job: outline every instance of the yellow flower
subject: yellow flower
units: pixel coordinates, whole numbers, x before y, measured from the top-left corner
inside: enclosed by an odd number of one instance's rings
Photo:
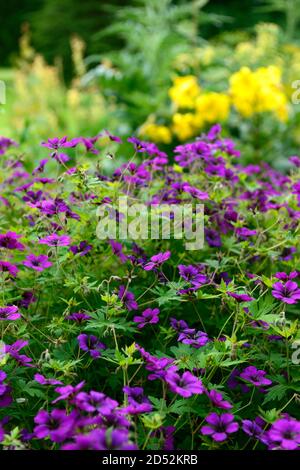
[[[196,130],[195,123],[195,115],[191,113],[187,113],[183,114],[179,113],[175,113],[173,116],[172,120],[173,122],[172,129],[174,133],[178,138],[179,140],[184,141],[189,138],[193,136]]]
[[[279,120],[285,121],[288,116],[288,101],[282,85],[281,76],[281,71],[279,67],[273,65],[266,67],[261,67],[252,72],[248,67],[244,67],[230,77],[230,87],[229,92],[233,103],[238,112],[244,116],[249,117],[256,113],[271,112],[275,114]]]
[[[169,90],[169,95],[174,104],[179,108],[193,108],[195,104],[195,100],[201,91],[199,86],[197,82],[197,78],[192,75],[186,75],[188,76],[176,77],[173,81],[173,86]]]
[[[170,130],[167,126],[161,125],[159,125],[153,122],[149,121],[147,121],[142,125],[140,129],[139,134],[142,135],[155,142],[161,142],[167,144],[169,144],[172,140],[172,135]]]
[[[223,93],[209,92],[199,96],[196,101],[196,114],[205,122],[212,123],[214,122],[226,120],[228,116],[230,107],[230,101],[229,96]]]

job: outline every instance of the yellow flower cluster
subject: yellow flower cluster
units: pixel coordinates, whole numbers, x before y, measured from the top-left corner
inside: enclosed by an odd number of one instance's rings
[[[156,142],[170,143],[172,138],[172,132],[179,140],[184,141],[194,136],[206,125],[227,120],[232,106],[243,116],[248,118],[258,113],[271,112],[281,121],[286,121],[288,117],[288,101],[287,92],[283,87],[280,67],[273,65],[265,67],[260,67],[255,70],[243,66],[238,72],[233,73],[229,79],[229,88],[227,92],[203,92],[198,84],[196,76],[190,75],[178,77],[173,80],[173,85],[168,92],[175,110],[170,127],[156,124],[153,116],[140,128],[140,134]]]
[[[230,109],[230,100],[228,95],[224,93],[208,92],[202,93],[195,76],[187,75],[189,76],[178,77],[174,79],[173,86],[169,91],[169,95],[176,109],[192,109],[193,112],[182,113],[178,111],[172,116],[172,130],[179,140],[183,141],[193,136],[207,123],[213,123],[218,121],[222,121],[227,119]]]
[[[170,129],[166,126],[157,124],[151,120],[148,120],[141,126],[139,134],[143,135],[148,137],[147,138],[156,142],[160,142],[166,144],[167,144],[171,143],[172,139],[172,134]]]
[[[201,90],[197,82],[197,77],[190,75],[186,75],[188,76],[176,77],[173,81],[173,86],[169,90],[169,95],[172,101],[176,107],[181,108],[194,108],[196,98],[200,95]]]
[[[279,68],[275,66],[270,66],[266,67],[261,67],[252,72],[248,67],[243,67],[237,72],[230,77],[230,84],[229,93],[233,104],[237,110],[242,116],[249,117],[256,113],[267,112],[273,112],[279,120],[286,121],[288,117],[287,102],[287,98],[283,90],[281,79],[281,72]]]

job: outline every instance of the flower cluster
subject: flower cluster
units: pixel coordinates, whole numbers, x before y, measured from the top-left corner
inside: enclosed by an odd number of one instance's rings
[[[208,133],[188,144],[176,146],[170,157],[153,143],[131,137],[126,144],[132,148],[133,159],[120,165],[112,159],[113,170],[101,166],[103,157],[98,148],[99,135],[91,138],[52,138],[42,144],[42,150],[50,155],[53,174],[45,159],[30,166],[7,145],[1,157],[1,189],[0,272],[1,294],[0,317],[1,331],[0,354],[0,443],[4,447],[27,449],[97,450],[166,449],[230,449],[234,448],[300,450],[300,417],[297,405],[299,327],[297,323],[297,307],[300,301],[299,270],[300,168],[296,154],[290,161],[291,172],[284,174],[267,165],[244,165],[233,140],[221,137],[221,125],[214,125]],[[119,196],[126,197],[130,205],[141,201],[149,209],[163,203],[165,208],[204,205],[203,249],[187,250],[183,238],[165,239],[97,238],[98,210],[103,208],[118,225],[125,215],[119,205]],[[178,81],[182,93],[176,99],[188,107],[199,92],[196,81],[190,79],[188,84]],[[118,137],[105,132],[109,145],[123,145]],[[74,151],[80,145],[82,152]]]

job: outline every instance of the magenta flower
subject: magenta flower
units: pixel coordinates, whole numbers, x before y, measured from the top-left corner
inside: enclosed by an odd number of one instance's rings
[[[12,403],[11,388],[11,387],[4,383],[4,382],[7,377],[6,373],[4,371],[0,370],[0,409],[1,407],[3,408],[8,406]]]
[[[66,235],[58,235],[55,233],[52,234],[41,239],[39,241],[40,244],[46,244],[46,245],[55,247],[60,246],[68,246],[70,243],[70,237]]]
[[[52,150],[57,150],[61,148],[68,148],[75,147],[78,143],[78,139],[71,139],[69,142],[67,136],[62,137],[61,139],[57,138],[50,138],[45,142],[44,140],[41,144],[41,146],[45,147]]]
[[[156,255],[155,255],[150,258],[150,262],[146,263],[143,268],[144,270],[148,271],[152,270],[156,268],[163,263],[169,259],[171,255],[171,253],[172,252],[168,251],[164,253],[159,253]]]
[[[284,272],[276,272],[274,276],[275,277],[280,280],[283,281],[287,281],[298,277],[299,276],[299,272],[297,271],[293,271],[288,274]]]
[[[210,392],[207,392],[209,398],[213,406],[223,409],[231,409],[233,406],[228,401],[224,400],[222,394],[219,392],[215,390],[211,390]]]
[[[128,311],[134,310],[138,310],[138,305],[136,301],[135,300],[134,294],[127,290],[125,286],[123,285],[122,284],[119,288],[118,297],[123,303],[125,307]]]
[[[10,250],[14,250],[14,249],[22,251],[26,248],[26,247],[17,240],[23,236],[20,235],[10,231],[4,234],[0,234],[0,248],[5,248]]]
[[[41,272],[47,268],[52,266],[52,264],[49,260],[48,256],[46,255],[39,255],[29,254],[26,258],[26,260],[22,263],[27,267]]]
[[[91,319],[91,316],[86,314],[82,312],[75,312],[71,314],[67,316],[66,315],[66,319],[75,321],[77,323],[81,323],[87,320]]]
[[[3,320],[16,320],[22,317],[19,311],[17,306],[13,305],[9,306],[3,307],[0,307],[0,321]]]
[[[60,387],[55,388],[55,393],[56,391],[59,395],[57,398],[52,401],[52,405],[60,401],[67,401],[71,404],[75,404],[76,398],[79,393],[82,389],[86,383],[83,381],[78,384],[74,386],[70,385],[68,385]]]
[[[0,261],[0,272],[8,273],[11,277],[16,277],[19,270],[17,267],[9,262],[5,261]]]
[[[37,167],[33,170],[32,175],[37,175],[35,174],[43,173],[44,169],[45,169],[45,165],[48,163],[48,159],[41,159]]]
[[[40,410],[33,420],[36,424],[34,430],[35,436],[39,439],[43,439],[49,436],[51,440],[58,443],[63,441],[72,436],[75,423],[75,415],[73,411],[69,416],[65,410],[53,409],[50,413],[44,410]]]
[[[248,238],[252,236],[257,235],[257,231],[255,230],[251,230],[245,227],[239,227],[236,229],[236,233],[238,237],[242,240],[246,240]]]
[[[221,247],[222,245],[221,237],[217,231],[213,229],[206,228],[205,231],[205,237],[207,242],[209,246],[214,247]]]
[[[265,422],[262,418],[258,417],[253,421],[249,420],[242,420],[242,428],[245,433],[250,436],[256,439],[260,438],[264,431],[263,428],[264,424],[265,426]]]
[[[106,347],[103,343],[100,342],[100,341],[96,336],[92,335],[80,334],[77,338],[79,346],[80,349],[84,351],[89,353],[89,355],[94,359],[98,359],[101,355],[101,351],[107,348]]]
[[[273,297],[280,300],[285,303],[289,304],[293,304],[297,303],[300,298],[300,290],[298,287],[297,283],[289,280],[285,284],[282,282],[277,282],[273,284],[273,288],[272,293]]]
[[[129,440],[129,431],[126,429],[115,429],[111,430],[105,429],[95,429],[85,435],[78,435],[74,437],[74,442],[68,443],[63,445],[61,449],[64,450],[96,450],[100,451],[111,450],[135,450],[137,449],[136,445],[132,444]]]
[[[21,366],[28,367],[32,367],[34,366],[31,364],[32,360],[33,359],[29,357],[24,354],[20,354],[21,349],[22,349],[28,345],[28,341],[22,340],[17,340],[16,342],[10,345],[5,345],[5,352],[8,354],[18,362]]]
[[[188,282],[190,282],[193,286],[198,287],[199,287],[203,284],[204,284],[208,281],[207,276],[200,272],[200,270],[197,266],[189,265],[183,265],[181,264],[177,266],[179,271],[180,276]]]
[[[43,385],[62,385],[62,382],[56,379],[52,378],[47,378],[45,377],[41,374],[38,373],[34,375],[34,380],[40,384]]]
[[[123,248],[122,244],[114,240],[109,240],[109,243],[111,246],[113,253],[114,254],[120,259],[121,263],[123,263],[127,261],[128,257],[122,252]]]
[[[290,418],[282,418],[273,423],[270,429],[267,433],[267,439],[270,445],[270,449],[293,450],[299,449],[300,443],[300,422]]]
[[[18,144],[14,141],[9,138],[8,138],[1,136],[0,137],[0,155],[3,155],[9,147],[13,146],[17,146]]]
[[[183,190],[188,193],[193,197],[199,200],[205,200],[209,199],[209,196],[207,192],[203,192],[196,188],[191,186],[187,183],[183,185]]]
[[[71,250],[74,255],[77,254],[81,255],[79,256],[84,256],[92,249],[92,245],[88,244],[88,242],[86,241],[81,241],[78,246],[76,245],[72,245],[70,248],[70,252]]]
[[[121,138],[112,134],[107,130],[104,131],[104,135],[106,135],[111,141],[116,142],[121,144],[122,142]]]
[[[248,366],[250,367],[246,367],[241,373],[240,376],[241,378],[257,387],[261,387],[271,385],[272,383],[273,382],[265,377],[266,373],[264,370],[258,370],[256,367],[252,366]]]
[[[254,300],[254,298],[249,296],[246,294],[242,294],[231,292],[227,292],[227,294],[235,299],[239,302],[249,302],[253,300]]]
[[[132,387],[126,386],[122,388],[124,392],[128,397],[128,406],[122,409],[122,412],[130,414],[135,414],[146,413],[152,411],[152,406],[148,398],[144,396],[144,392],[142,387]]]
[[[182,344],[186,344],[190,345],[195,348],[198,349],[203,346],[209,342],[209,338],[207,334],[208,333],[203,332],[200,330],[193,330],[193,331],[189,333],[183,332],[180,333],[178,337],[178,341],[184,343]]]
[[[204,435],[208,435],[212,437],[214,441],[219,442],[223,442],[228,438],[228,434],[236,433],[238,429],[238,423],[234,422],[234,415],[229,413],[225,413],[220,415],[214,412],[209,414],[205,419],[208,424],[201,427],[201,433]]]
[[[138,323],[138,328],[140,329],[149,324],[155,324],[159,322],[159,318],[158,316],[160,312],[158,308],[153,309],[149,308],[143,311],[141,316],[135,316],[133,319],[134,322]]]
[[[84,392],[80,392],[76,397],[75,401],[76,405],[79,409],[83,410],[89,413],[100,413],[105,415],[109,415],[118,405],[118,402],[108,397],[104,394],[99,392],[94,391],[90,391],[89,393]]]
[[[200,379],[199,379],[189,372],[184,372],[181,377],[177,371],[177,368],[172,366],[167,371],[165,376],[165,380],[168,384],[172,392],[177,394],[185,398],[187,398],[195,394],[202,394],[205,390]]]
[[[292,164],[298,168],[300,168],[300,160],[299,156],[292,156],[287,159],[292,163]]]

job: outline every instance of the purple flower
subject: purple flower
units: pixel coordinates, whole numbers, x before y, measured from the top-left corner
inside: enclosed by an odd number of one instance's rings
[[[123,303],[125,307],[128,311],[134,310],[138,310],[138,305],[136,301],[135,300],[134,294],[128,291],[124,285],[121,285],[119,288],[118,297]]]
[[[136,316],[133,318],[134,322],[138,323],[138,328],[140,329],[147,325],[148,324],[155,324],[159,322],[159,318],[158,316],[160,312],[158,308],[153,309],[149,308],[143,311],[141,316]]]
[[[22,251],[26,248],[26,247],[17,240],[22,237],[20,235],[10,231],[4,234],[0,234],[0,248],[5,248],[10,250],[14,250],[14,249]]]
[[[73,411],[69,416],[65,410],[53,409],[50,413],[44,410],[40,410],[33,420],[37,424],[34,428],[35,436],[39,439],[43,439],[49,436],[51,440],[58,443],[63,441],[72,436],[75,422],[75,416]]]
[[[5,372],[1,370],[0,371],[0,409],[1,407],[3,408],[9,406],[12,402],[11,391],[11,387],[4,383],[5,380],[7,376]]]
[[[163,263],[169,259],[171,255],[171,253],[172,252],[168,251],[164,253],[159,253],[156,255],[155,255],[150,258],[150,262],[146,263],[143,268],[144,270],[148,271],[152,270],[156,268]]]
[[[41,272],[47,268],[52,266],[52,264],[49,260],[47,255],[39,255],[29,254],[23,262],[23,265],[27,266],[27,267]]]
[[[41,374],[38,373],[34,375],[34,380],[40,384],[43,385],[62,385],[62,382],[56,379],[51,378],[47,378],[45,377]]]
[[[207,242],[209,246],[214,247],[221,247],[222,245],[221,238],[219,234],[216,230],[210,229],[206,228],[208,229],[205,229],[205,237]]]
[[[41,159],[37,167],[33,170],[32,174],[33,176],[39,173],[43,173],[43,172],[48,161],[48,159]]]
[[[299,275],[298,271],[293,271],[288,274],[284,272],[276,272],[274,276],[275,277],[280,280],[283,281],[287,281],[298,277]]]
[[[232,406],[229,401],[224,400],[221,393],[215,390],[211,390],[210,392],[207,392],[209,398],[213,406],[223,409],[230,409],[233,407]]]
[[[257,235],[257,231],[255,230],[251,230],[245,227],[240,227],[236,229],[236,233],[238,237],[242,240],[246,240],[247,238],[252,236]]]
[[[66,319],[76,321],[74,322],[81,323],[87,320],[91,319],[91,316],[86,314],[82,312],[75,312],[71,314],[67,316],[66,315]]]
[[[109,240],[109,245],[110,243],[113,253],[119,258],[121,262],[122,263],[126,262],[128,258],[123,252],[123,248],[122,244],[114,240]]]
[[[300,422],[290,418],[283,418],[273,423],[270,429],[267,434],[267,439],[272,448],[275,448],[283,450],[294,450],[299,449],[300,441]]]
[[[135,450],[138,448],[129,441],[129,434],[128,430],[124,429],[115,429],[111,430],[101,429],[94,429],[89,433],[85,435],[81,435],[75,436],[73,443],[68,443],[63,445],[61,449],[64,450],[109,450]]]
[[[8,138],[1,136],[0,137],[0,155],[3,155],[10,146],[17,146],[18,144],[14,141]]]
[[[189,334],[193,334],[195,333],[195,329],[191,328],[189,328],[188,324],[183,320],[178,320],[175,318],[171,317],[170,320],[171,327],[177,331],[179,333],[183,333],[187,335]]]
[[[146,413],[152,411],[152,406],[148,398],[144,396],[144,391],[142,387],[134,387],[124,386],[123,391],[128,397],[128,406],[121,410],[125,413],[131,414],[135,414]]]
[[[204,435],[208,435],[212,437],[214,441],[219,442],[223,442],[228,438],[228,434],[232,434],[238,430],[238,423],[234,422],[234,415],[229,413],[225,413],[220,415],[214,412],[209,414],[205,419],[208,424],[201,427],[201,433]]]
[[[37,299],[32,291],[26,291],[24,292],[23,292],[21,300],[18,302],[19,306],[24,308],[27,309],[28,309],[31,304],[35,302],[36,302]]]
[[[246,294],[242,294],[231,292],[227,292],[227,294],[235,299],[239,302],[249,302],[253,300],[254,300],[254,298],[249,296]]]
[[[22,317],[19,311],[17,306],[11,305],[12,306],[0,307],[0,321],[3,320],[16,320]]]
[[[60,246],[68,246],[70,243],[70,237],[66,235],[62,235],[60,236],[55,233],[52,234],[41,239],[39,241],[40,244],[46,244],[46,245],[55,247]]]
[[[94,359],[98,359],[101,355],[101,351],[107,348],[106,347],[103,343],[100,342],[100,341],[96,336],[92,335],[80,334],[77,338],[79,346],[80,349],[84,351],[89,353],[89,355]]]
[[[16,277],[16,276],[19,271],[19,269],[14,265],[9,262],[5,261],[0,261],[0,272],[6,272],[12,277]]]
[[[104,135],[106,135],[111,141],[119,143],[123,143],[122,142],[121,138],[112,134],[107,130],[104,131]]]
[[[300,168],[300,158],[297,156],[290,156],[288,160],[294,165],[298,168]]]
[[[29,363],[31,363],[33,359],[23,354],[19,354],[19,353],[24,347],[28,345],[28,341],[22,340],[17,340],[16,342],[10,345],[5,345],[5,352],[8,354],[18,362],[21,366],[28,367],[33,367],[33,365]]]
[[[94,391],[90,391],[89,393],[84,392],[80,392],[76,397],[75,402],[78,408],[85,411],[89,413],[100,413],[105,415],[109,415],[118,405],[118,402],[108,397],[104,394],[99,392]]]
[[[187,183],[183,185],[183,191],[187,192],[188,193],[193,197],[199,200],[205,200],[209,199],[209,197],[208,193],[200,191],[200,190],[196,188],[191,186]]]
[[[66,400],[71,404],[75,404],[77,395],[81,391],[85,384],[84,380],[75,386],[69,385],[58,387],[55,390],[59,395],[56,399],[52,401],[53,404],[57,403],[57,402]]]
[[[182,344],[186,344],[190,345],[195,348],[198,349],[208,343],[209,341],[208,335],[205,332],[193,330],[193,331],[189,333],[181,332],[178,337],[178,341],[184,343]]]
[[[41,146],[43,146],[49,149],[56,150],[60,149],[61,148],[68,148],[75,147],[78,143],[78,139],[71,139],[69,142],[67,136],[62,137],[61,139],[57,138],[48,139],[46,143],[44,140],[41,144]]]
[[[260,438],[260,437],[263,433],[264,432],[263,427],[265,424],[264,420],[259,417],[256,417],[254,421],[248,420],[242,420],[242,428],[245,433],[250,436],[256,439]]]
[[[240,375],[241,378],[257,387],[267,386],[272,384],[272,381],[268,379],[265,377],[266,373],[264,370],[259,370],[255,367],[253,366],[248,366],[250,367],[246,367]]]
[[[298,287],[297,283],[292,281],[287,281],[286,283],[278,282],[274,283],[273,286],[272,294],[275,298],[280,300],[285,303],[289,304],[293,304],[297,303],[300,298],[300,290]]]
[[[208,281],[207,276],[206,276],[200,272],[198,267],[191,265],[178,265],[178,268],[180,276],[188,282],[189,282],[196,287],[198,287],[204,284]]]
[[[202,394],[205,390],[200,379],[199,379],[189,372],[184,372],[182,376],[180,376],[175,367],[170,367],[167,372],[165,376],[165,380],[168,384],[172,392],[176,393],[181,396],[187,398],[195,394]]]
[[[76,245],[74,245],[70,246],[70,252],[71,250],[74,255],[77,254],[81,255],[79,256],[83,256],[85,255],[92,249],[92,245],[89,245],[87,241],[81,241],[78,246]]]
[[[293,246],[292,247],[288,247],[284,248],[279,259],[283,261],[288,261],[292,259],[294,254],[297,252],[297,248]]]

